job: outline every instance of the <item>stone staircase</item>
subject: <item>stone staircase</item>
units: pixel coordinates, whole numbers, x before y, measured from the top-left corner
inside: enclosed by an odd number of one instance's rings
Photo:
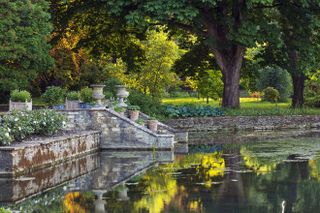
[[[177,150],[177,152],[185,152],[187,145],[188,137],[188,133],[176,130],[160,122],[158,123],[158,132],[153,132],[144,125],[141,125],[133,121],[128,118],[128,112],[122,115],[111,109],[101,108],[103,109],[69,110],[62,110],[62,112],[66,114],[67,120],[67,129],[72,130],[97,130],[101,131],[100,144],[101,149],[112,150]],[[149,118],[148,115],[141,113],[140,118],[146,122]],[[180,147],[176,149],[175,147]]]

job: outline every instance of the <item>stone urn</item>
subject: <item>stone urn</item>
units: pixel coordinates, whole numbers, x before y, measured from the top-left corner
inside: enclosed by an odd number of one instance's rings
[[[125,86],[123,85],[116,85],[117,93],[116,93],[118,100],[118,106],[121,107],[127,107],[127,104],[124,102],[127,97],[129,96],[129,92],[127,91]]]
[[[106,86],[102,84],[95,84],[90,86],[93,88],[93,96],[91,96],[95,99],[96,103],[95,108],[103,108],[102,101],[104,98],[105,97],[103,93],[103,88]]]
[[[148,129],[149,129],[153,132],[157,132],[158,128],[158,120],[152,119],[148,120],[147,121],[147,125]]]

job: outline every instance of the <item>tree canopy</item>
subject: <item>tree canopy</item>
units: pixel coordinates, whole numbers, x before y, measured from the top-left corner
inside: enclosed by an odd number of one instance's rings
[[[50,22],[49,5],[47,1],[43,0],[34,1],[30,0],[16,0],[10,1],[4,0],[0,0],[0,44],[1,48],[0,57],[0,89],[1,97],[4,98],[8,96],[10,90],[17,89],[31,89],[31,84],[37,76],[37,73],[46,72],[52,67],[53,61],[49,54],[50,46],[47,42],[49,38],[52,27]]]

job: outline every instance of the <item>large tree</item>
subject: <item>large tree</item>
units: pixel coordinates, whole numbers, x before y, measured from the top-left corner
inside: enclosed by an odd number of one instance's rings
[[[316,0],[293,0],[289,1],[285,0],[278,0],[279,4],[278,10],[279,14],[279,26],[281,31],[282,45],[279,52],[284,59],[284,63],[282,63],[283,68],[287,69],[292,76],[293,84],[293,88],[292,107],[296,108],[298,107],[302,107],[304,103],[304,85],[307,73],[314,71],[319,68],[319,55],[318,57],[320,36],[319,31],[320,21],[319,17],[320,13],[320,2]],[[274,46],[281,46],[278,44],[274,44]]]
[[[59,8],[59,13],[54,17],[57,17],[57,32],[62,32],[69,18],[91,8],[96,8],[92,11],[100,11],[104,9],[108,13],[108,17],[117,20],[123,20],[138,29],[144,29],[148,26],[153,25],[167,25],[170,27],[191,32],[196,35],[201,42],[209,48],[210,52],[214,54],[217,63],[222,71],[224,86],[223,99],[222,103],[224,107],[239,107],[239,86],[240,72],[246,47],[255,46],[255,42],[261,40],[261,35],[268,35],[267,31],[272,31],[272,22],[267,22],[264,16],[264,8],[273,7],[272,0],[196,0],[193,1],[185,0],[176,1],[172,0],[151,0],[147,1],[125,0],[110,0],[106,1],[96,0],[87,1],[81,0],[73,1],[58,1],[59,3],[53,2],[53,8]],[[97,26],[95,22],[91,22],[92,26]],[[95,31],[99,32],[98,27]]]
[[[52,27],[50,23],[50,15],[48,11],[49,6],[47,0],[13,0],[9,1],[5,0],[0,0],[0,46],[1,50],[0,55],[0,95],[2,99],[8,95],[10,90],[15,89],[31,89],[31,84],[38,74],[49,70],[52,65],[53,61],[49,54],[50,47],[47,42]]]
[[[110,0],[106,2],[108,6],[110,14],[120,17],[125,17],[129,23],[141,26],[145,26],[149,24],[165,24],[192,32],[207,46],[214,55],[217,63],[222,71],[224,86],[222,105],[225,107],[239,107],[239,86],[240,72],[246,48],[255,45],[255,41],[260,40],[262,35],[266,32],[271,29],[270,24],[264,21],[263,8],[273,6],[271,0],[207,0],[196,0],[192,1],[184,0],[177,1],[173,0],[151,0],[147,1],[125,0]]]

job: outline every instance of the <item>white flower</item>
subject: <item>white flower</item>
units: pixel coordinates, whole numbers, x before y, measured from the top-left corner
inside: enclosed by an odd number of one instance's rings
[[[18,121],[20,119],[16,118],[15,117],[14,121]]]
[[[8,127],[7,130],[10,134],[11,130],[10,127],[9,129]]]
[[[10,137],[9,133],[7,131],[5,134],[6,137]]]

